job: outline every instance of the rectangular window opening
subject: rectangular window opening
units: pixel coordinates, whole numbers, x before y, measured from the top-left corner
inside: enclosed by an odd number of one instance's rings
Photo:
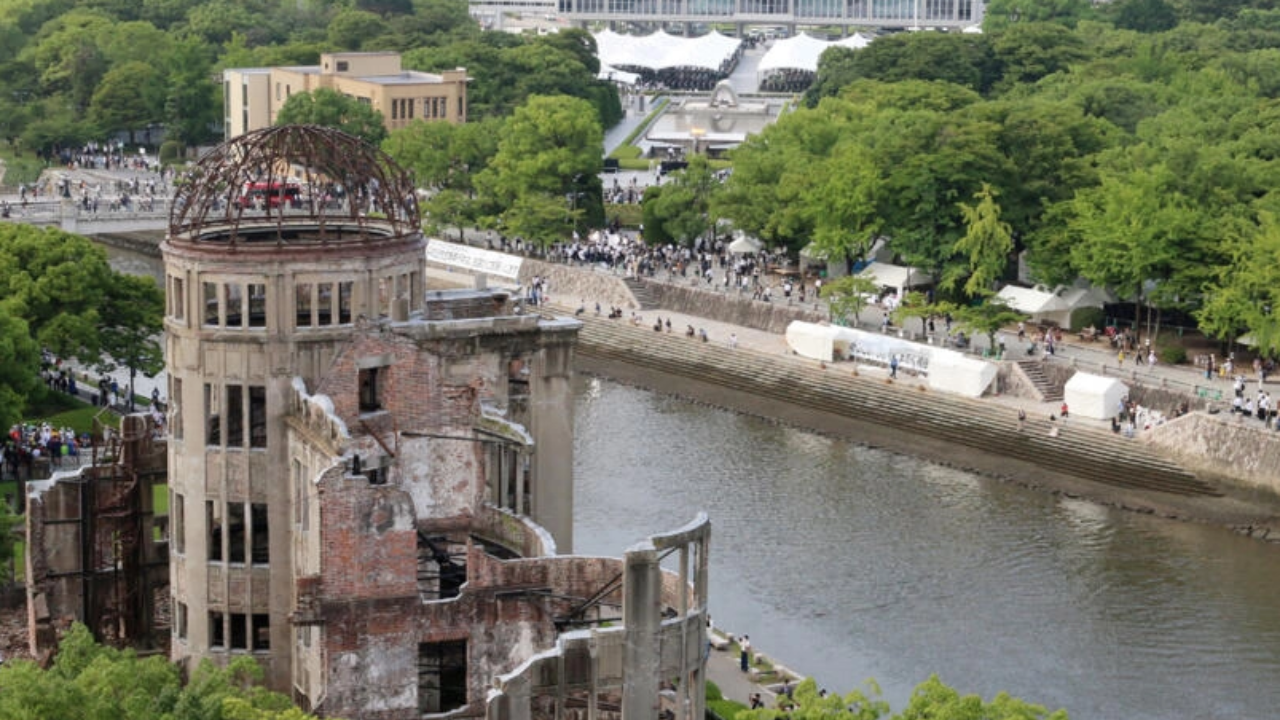
[[[256,565],[267,565],[270,559],[269,548],[269,535],[267,505],[263,503],[252,503],[251,508],[251,544],[252,562]]]
[[[226,644],[226,639],[225,618],[223,612],[211,611],[209,614],[209,627],[210,647],[215,648],[225,648]]]
[[[170,434],[176,440],[182,440],[184,436],[184,429],[182,420],[184,403],[183,402],[183,383],[181,379],[171,376],[168,414],[170,425]]]
[[[172,544],[174,552],[181,555],[185,552],[185,496],[179,493],[174,493],[171,501],[172,507],[171,511],[172,517]]]
[[[317,325],[322,326],[328,326],[332,324],[333,310],[333,283],[318,283],[317,312]]]
[[[243,385],[226,385],[226,408],[227,446],[235,448],[243,447],[244,441],[244,398]]]
[[[204,388],[204,412],[206,432],[206,446],[217,447],[221,445],[221,425],[220,398],[216,388],[211,384],[205,383]]]
[[[312,295],[313,285],[310,283],[299,283],[295,285],[295,306],[296,326],[300,328],[313,326],[312,310]]]
[[[246,560],[246,536],[247,528],[245,520],[245,504],[238,502],[232,502],[227,505],[228,562],[235,564],[244,564]]]
[[[248,619],[246,615],[241,613],[230,613],[230,649],[235,650],[248,650]]]
[[[418,665],[419,713],[444,713],[461,708],[467,704],[467,644],[465,640],[457,641],[419,644]]]
[[[351,281],[338,283],[339,293],[338,320],[338,324],[350,324],[352,321],[352,303],[353,283]]]
[[[179,602],[176,607],[175,629],[178,639],[187,639],[188,635],[188,608],[185,603]]]
[[[240,328],[244,326],[243,291],[240,283],[227,283],[225,287],[225,326],[231,328]]]
[[[270,650],[270,623],[268,614],[252,614],[252,650],[257,651],[266,651]]]
[[[221,502],[206,501],[206,520],[208,531],[208,561],[221,562],[223,558],[223,515]]]
[[[265,284],[250,283],[248,286],[249,319],[249,327],[260,328],[265,328],[267,323],[266,294],[266,288]]]
[[[250,448],[267,448],[267,431],[265,386],[249,386],[249,393]]]
[[[359,393],[359,412],[374,412],[382,409],[381,382],[380,372],[382,367],[359,369],[358,383]]]
[[[203,285],[203,296],[204,314],[203,325],[215,327],[220,324],[220,308],[218,286],[216,283],[205,282]]]

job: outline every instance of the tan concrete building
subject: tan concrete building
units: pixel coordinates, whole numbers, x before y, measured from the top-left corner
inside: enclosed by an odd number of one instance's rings
[[[264,68],[236,68],[223,71],[224,97],[224,137],[230,139],[273,124],[280,109],[292,94],[324,88],[336,91],[365,103],[381,113],[388,130],[398,129],[418,120],[464,123],[467,116],[467,79],[465,69],[460,68],[437,74],[402,70],[399,52],[344,52],[323,54],[319,65]]]

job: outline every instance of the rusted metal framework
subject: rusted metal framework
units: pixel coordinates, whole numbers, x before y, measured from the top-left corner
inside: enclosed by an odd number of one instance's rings
[[[202,157],[182,179],[174,198],[169,223],[169,237],[220,243],[313,242],[320,243],[353,242],[417,231],[420,224],[415,188],[409,175],[384,153],[349,133],[314,125],[290,125],[265,128],[223,143]]]

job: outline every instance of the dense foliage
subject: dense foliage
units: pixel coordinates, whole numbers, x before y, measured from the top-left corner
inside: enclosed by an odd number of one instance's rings
[[[28,398],[39,389],[40,349],[92,365],[117,365],[150,375],[162,368],[162,357],[157,337],[162,325],[163,293],[152,278],[123,275],[111,269],[103,249],[82,236],[27,225],[0,223],[0,427],[8,428],[18,417]]]
[[[1226,340],[1248,333],[1263,350],[1280,354],[1280,274],[1273,217],[1280,199],[1280,15],[1266,3],[1126,0],[1100,6],[1068,0],[990,4],[984,34],[906,33],[879,38],[862,50],[832,48],[825,53],[804,108],[788,115],[734,152],[734,173],[712,203],[712,212],[775,245],[797,250],[809,244],[831,257],[863,258],[877,238],[888,237],[895,254],[948,280],[943,294],[961,303],[1010,278],[1014,257],[1022,252],[1037,279],[1050,285],[1082,278],[1110,288],[1157,318],[1163,309],[1192,313],[1206,330]]]
[[[207,662],[198,667],[184,686],[178,667],[159,655],[140,658],[131,651],[116,650],[97,644],[85,626],[76,623],[63,639],[51,668],[44,670],[31,661],[12,661],[0,666],[0,720],[57,720],[104,719],[151,720],[306,720],[312,717],[295,708],[288,697],[257,686],[264,673],[253,657],[239,656],[225,668],[216,668]]]
[[[534,94],[567,94],[590,102],[605,127],[615,124],[622,114],[614,86],[597,80],[594,39],[580,31],[530,38],[502,33],[483,33],[470,17],[464,0],[0,0],[0,127],[4,141],[43,151],[164,125],[170,139],[190,145],[220,137],[223,93],[214,78],[223,67],[318,64],[320,52],[392,50],[404,52],[405,68],[433,72],[465,65],[470,77],[470,117],[506,116]]]

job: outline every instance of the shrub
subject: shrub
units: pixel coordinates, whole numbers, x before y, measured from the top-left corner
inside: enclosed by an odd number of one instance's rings
[[[1182,364],[1187,362],[1187,354],[1184,347],[1176,345],[1164,345],[1157,348],[1157,355],[1160,362],[1167,365],[1173,365]]]
[[[161,144],[159,151],[159,158],[161,163],[166,165],[180,162],[185,159],[185,146],[180,141],[174,140],[168,140]]]

